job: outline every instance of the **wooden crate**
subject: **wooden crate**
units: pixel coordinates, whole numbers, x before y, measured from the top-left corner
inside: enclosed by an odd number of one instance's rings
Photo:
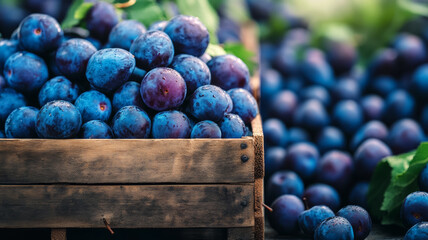
[[[264,170],[263,147],[263,135],[260,114],[252,123],[253,136],[239,139],[144,139],[132,140],[108,139],[96,140],[80,139],[58,140],[36,139],[0,139],[0,228],[52,228],[52,239],[66,239],[66,228],[105,228],[105,219],[112,228],[127,228],[131,229],[156,228],[211,229],[227,229],[226,239],[264,239],[263,182]],[[254,26],[246,26],[243,31],[246,46],[254,50],[258,49]],[[254,90],[258,93],[259,81],[257,75],[250,81]]]

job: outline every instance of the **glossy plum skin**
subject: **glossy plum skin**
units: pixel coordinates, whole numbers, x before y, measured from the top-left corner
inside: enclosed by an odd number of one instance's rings
[[[318,85],[314,85],[303,89],[304,90],[300,91],[300,95],[299,95],[301,100],[304,101],[311,99],[314,99],[319,101],[326,107],[330,106],[331,100],[331,98],[329,92],[323,87]]]
[[[418,184],[421,191],[423,191],[428,192],[428,163],[423,170],[421,172],[418,179]]]
[[[0,73],[4,72],[3,71],[3,67],[6,61],[12,54],[16,53],[19,49],[19,42],[15,40],[10,40],[2,39],[4,40],[0,40]]]
[[[47,81],[48,77],[48,69],[46,64],[44,60],[36,55],[28,52],[17,52],[8,58],[4,66],[3,73],[8,85],[18,91],[26,93],[31,93],[39,90],[40,87]]]
[[[240,138],[246,135],[246,128],[245,124],[241,118],[238,115],[229,113],[224,116],[222,120],[218,123],[221,130],[222,136],[222,138]]]
[[[372,222],[368,212],[363,208],[359,206],[352,205],[348,205],[337,212],[337,216],[343,217],[344,218],[348,220],[352,226],[353,231],[355,240],[364,240],[369,234],[371,230],[372,226]]]
[[[383,114],[385,105],[384,100],[380,97],[376,95],[368,95],[364,97],[363,97],[360,102],[363,113],[366,120],[380,120],[383,118]]]
[[[184,101],[186,97],[187,91],[186,84],[184,80],[178,72],[170,68],[165,68],[156,68],[148,72],[143,79],[141,83],[140,93],[144,103],[150,108],[158,111],[162,111],[175,108],[181,106]]]
[[[315,230],[318,226],[320,224],[326,219],[335,216],[334,212],[328,207],[326,206],[321,205],[319,206],[315,206],[309,209],[304,211],[299,215],[298,220],[299,225],[301,230],[306,234],[309,235],[313,235]]]
[[[303,128],[313,131],[319,130],[328,125],[330,121],[329,116],[326,110],[322,104],[318,100],[312,99],[306,101],[299,105],[294,115],[294,124]]]
[[[209,85],[211,82],[211,74],[209,69],[207,65],[203,61],[198,58],[191,55],[185,54],[181,54],[174,57],[171,66],[173,69],[180,73],[186,83],[187,91],[189,95],[193,93],[198,87],[205,85]]]
[[[274,118],[270,118],[263,122],[264,139],[266,146],[278,146],[285,147],[287,144],[287,129],[285,125],[285,124],[278,119]]]
[[[347,189],[352,180],[353,173],[354,169],[354,165],[351,157],[348,153],[336,150],[331,150],[333,151],[328,152],[320,159],[318,164],[317,169],[316,177],[319,182],[328,184],[338,190],[343,191]]]
[[[97,120],[92,120],[88,122],[82,125],[82,126],[79,134],[81,138],[88,139],[110,139],[114,138],[114,135],[112,130],[109,125],[108,125],[104,122]]]
[[[374,138],[370,138],[362,142],[355,152],[354,156],[355,168],[360,170],[355,172],[358,178],[365,180],[370,180],[378,163],[384,158],[392,155],[390,148],[383,142]]]
[[[242,60],[233,55],[228,54],[224,55],[218,56],[212,58],[207,64],[211,72],[211,84],[218,86],[223,89],[228,90],[234,88],[243,88],[249,84],[250,76],[248,68]]]
[[[287,149],[287,153],[285,161],[285,167],[297,173],[304,181],[311,180],[315,176],[318,163],[319,159],[319,153],[317,149],[313,144],[309,143],[299,143],[292,145]]]
[[[37,135],[35,127],[36,117],[39,111],[37,108],[31,107],[21,107],[14,110],[8,117],[5,123],[5,134],[7,138],[37,138]]]
[[[207,29],[201,22],[198,18],[190,16],[179,15],[170,20],[164,29],[164,32],[169,35],[174,45],[175,51],[178,53],[183,53],[192,55],[198,57],[202,55],[205,51],[208,46],[210,37]]]
[[[152,134],[153,138],[157,139],[164,138],[189,138],[192,130],[191,124],[189,118],[185,114],[181,112],[176,110],[168,111],[161,112],[155,115],[153,119],[152,130]]]
[[[335,216],[327,219],[324,221],[316,228],[314,236],[314,240],[330,240],[334,239],[349,240],[354,240],[354,235],[353,231],[352,226],[349,222],[349,221],[344,218],[339,216]]]
[[[93,44],[88,41],[83,39],[73,38],[62,43],[56,52],[55,59],[55,64],[60,72],[67,77],[74,80],[78,81],[82,81],[85,79],[85,75],[88,62],[90,58],[97,50]]]
[[[413,70],[422,63],[426,61],[427,55],[425,46],[420,38],[414,35],[403,33],[397,36],[393,43],[393,47],[397,52],[397,61],[398,65],[402,71],[409,71]]]
[[[334,101],[349,100],[358,100],[360,96],[361,93],[359,84],[356,80],[349,78],[345,78],[340,80],[333,86],[331,91],[331,95]]]
[[[82,118],[80,113],[78,109],[72,104],[66,101],[60,100],[56,100],[48,103],[42,107],[37,115],[36,120],[36,129],[37,133],[40,138],[61,139],[72,138],[79,133],[82,122]]]
[[[300,72],[309,83],[320,85],[324,87],[329,88],[333,86],[335,82],[333,74],[333,70],[326,60],[324,54],[320,50],[316,49],[310,49],[305,52],[302,62],[300,66]]]
[[[304,187],[303,181],[301,179],[297,174],[291,171],[283,170],[285,171],[279,171],[273,174],[268,181],[266,189],[267,192],[266,199],[267,204],[271,204],[275,199],[285,194],[289,194],[294,195],[300,198],[303,195]]]
[[[400,215],[404,225],[409,228],[414,225],[420,222],[428,221],[428,192],[417,191],[410,194],[406,197],[401,206],[401,210]]]
[[[25,97],[20,93],[11,88],[3,88],[5,89],[0,89],[0,129],[2,129],[7,118],[10,113],[14,110],[20,107],[28,105],[27,104]]]
[[[282,90],[276,94],[272,96],[271,95],[272,99],[268,102],[270,102],[270,106],[265,106],[270,109],[269,110],[270,115],[274,117],[278,118],[285,122],[286,124],[290,124],[293,120],[293,116],[295,112],[298,107],[298,98],[294,92],[287,90]]]
[[[416,224],[408,230],[403,240],[412,240],[427,239],[428,237],[428,223],[426,220],[425,222],[421,222]]]
[[[308,206],[311,207],[318,205],[323,205],[327,206],[334,211],[338,211],[341,204],[341,202],[340,197],[337,191],[332,187],[326,184],[319,183],[311,185],[307,188],[306,189],[303,195],[307,200]]]
[[[109,98],[102,93],[95,90],[91,90],[81,94],[76,100],[75,103],[76,108],[79,110],[82,116],[83,123],[93,120],[98,120],[106,122],[110,117],[112,111],[112,107]]]
[[[140,92],[141,85],[137,82],[129,81],[124,84],[118,89],[116,91],[113,95],[112,105],[113,107],[113,112],[117,112],[120,109],[125,106],[131,106],[129,105],[137,106],[144,109],[144,105]]]
[[[363,181],[362,182],[358,182],[352,189],[349,195],[348,199],[348,203],[353,205],[357,205],[362,207],[365,209],[369,208],[368,207],[367,202],[367,195],[369,188],[369,182]]]
[[[273,229],[274,229],[280,234],[292,234],[297,233],[299,229],[298,222],[298,217],[304,210],[304,205],[300,199],[293,195],[282,195],[273,202],[271,206],[274,212],[268,212],[267,214],[268,220]]]
[[[351,149],[355,151],[361,144],[364,141],[370,138],[373,138],[378,139],[386,143],[388,135],[388,130],[384,123],[374,120],[368,122],[360,128],[358,130],[353,137],[350,146]]]
[[[199,87],[190,97],[188,105],[190,114],[198,120],[210,120],[216,122],[222,120],[227,111],[230,106],[229,98],[227,93],[219,87],[211,85],[207,85]]]
[[[139,138],[149,138],[150,134],[151,126],[151,121],[149,117],[145,111],[136,106],[125,106],[118,111],[113,118],[112,123],[112,129],[114,133],[115,137],[120,138],[132,139]]]
[[[146,30],[145,26],[141,23],[135,20],[124,20],[119,23],[115,26],[114,26],[109,35],[109,40],[108,42],[111,47],[116,48],[121,48],[127,50],[129,50],[131,46],[135,39],[146,32]]]
[[[388,144],[393,152],[393,153],[397,154],[407,152],[416,149],[419,145],[425,138],[423,131],[417,122],[411,119],[403,119],[393,124],[388,136]]]
[[[133,55],[127,51],[117,48],[109,48],[107,49],[103,49],[96,52],[90,57],[87,67],[86,72],[86,76],[92,87],[101,92],[106,93],[110,93],[114,91],[126,82],[130,77],[135,67],[135,59]]]
[[[134,55],[137,62],[137,66],[141,68],[146,70],[150,70],[157,67],[165,67],[171,64],[173,60],[174,54],[174,49],[173,44],[171,40],[168,35],[161,31],[149,31],[135,39],[133,43],[130,48],[130,52]]]
[[[362,110],[358,103],[352,100],[344,100],[337,103],[333,110],[333,120],[334,124],[340,128],[345,134],[352,134],[363,124],[364,118]]]
[[[321,153],[324,153],[328,151],[336,149],[338,150],[343,149],[341,150],[345,149],[346,145],[346,139],[344,135],[341,130],[335,127],[329,126],[324,128],[323,128],[316,138],[316,143]]]
[[[286,150],[282,147],[270,147],[266,149],[265,156],[265,179],[269,179],[274,173],[284,168],[286,154]]]
[[[116,13],[115,9],[113,5],[109,3],[101,1],[97,1],[94,5],[88,12],[86,16],[87,28],[90,32],[92,36],[98,39],[103,42],[107,40],[110,33],[113,27],[119,22],[119,18]]]
[[[291,127],[293,128],[288,129],[287,140],[288,140],[288,144],[292,145],[293,144],[303,142],[308,142],[310,141],[310,137],[309,135],[304,129],[296,127]]]
[[[76,100],[79,95],[79,90],[78,86],[67,79],[67,78],[60,76],[53,78],[46,82],[42,87],[39,92],[38,98],[40,106],[44,105],[48,102],[55,100],[64,100],[72,103]]]
[[[331,66],[336,74],[336,75],[340,75],[348,73],[350,71],[357,60],[357,56],[358,54],[356,48],[351,44],[344,41],[332,41],[327,44],[326,49],[326,57]]]
[[[221,130],[219,126],[215,123],[209,120],[205,120],[197,123],[193,126],[191,133],[191,138],[221,138],[222,136]]]
[[[249,124],[250,124],[253,119],[258,115],[259,111],[257,102],[253,96],[250,92],[244,89],[240,88],[235,88],[227,91],[231,98],[233,103],[233,108],[232,113],[239,115],[244,122],[244,123]]]
[[[413,97],[406,90],[400,89],[389,94],[385,101],[384,114],[384,121],[388,123],[392,123],[398,120],[405,118],[409,118],[414,115],[415,107],[415,101]]]
[[[31,14],[24,19],[21,23],[19,27],[19,38],[20,44],[25,50],[39,54],[46,53],[55,49],[60,45],[64,34],[58,22],[53,18],[47,15],[43,14]]]

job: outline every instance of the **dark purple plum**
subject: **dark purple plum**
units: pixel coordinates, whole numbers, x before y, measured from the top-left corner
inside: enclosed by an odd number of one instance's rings
[[[307,85],[304,84],[306,84],[304,80],[298,76],[290,76],[292,77],[285,78],[283,84],[283,88],[294,92],[297,94]]]
[[[390,48],[386,48],[378,51],[368,66],[368,71],[371,76],[378,76],[382,75],[391,76],[396,76],[397,74],[398,64],[397,59],[398,55],[396,50]]]
[[[225,55],[217,56],[212,58],[207,64],[211,72],[211,83],[225,90],[228,90],[234,88],[243,88],[249,84],[250,76],[249,70],[243,61],[234,55],[227,54]]]
[[[428,192],[417,191],[412,193],[407,196],[402,204],[401,209],[401,218],[405,226],[409,228],[414,225],[421,222],[428,221]]]
[[[331,240],[335,239],[348,240],[354,240],[354,235],[352,226],[348,220],[344,218],[339,216],[334,216],[336,217],[332,217],[325,220],[316,228],[314,236],[314,240]]]
[[[363,208],[359,206],[352,205],[348,205],[337,212],[337,216],[343,217],[343,218],[347,219],[352,226],[353,231],[355,240],[364,240],[369,234],[371,230],[372,226],[372,222],[368,212]]]
[[[265,154],[265,179],[269,179],[274,173],[284,168],[286,155],[286,150],[282,147],[270,147],[266,149]]]
[[[297,143],[305,142],[309,142],[310,140],[310,135],[303,129],[297,127],[293,127],[289,129],[288,130],[287,136],[288,144],[290,144],[291,145]]]
[[[113,112],[117,112],[120,109],[125,106],[137,106],[144,109],[144,105],[140,92],[141,85],[137,82],[129,81],[124,84],[118,89],[116,91],[113,95],[112,104],[113,108]]]
[[[72,103],[78,98],[79,94],[79,90],[78,86],[67,79],[67,78],[60,76],[53,78],[46,82],[42,87],[39,92],[38,98],[40,106],[42,106],[51,101],[56,100],[64,100]]]
[[[69,78],[78,81],[85,81],[85,75],[88,62],[90,58],[97,50],[95,46],[87,40],[83,39],[73,38],[62,43],[56,52],[55,59],[55,64],[60,72]]]
[[[211,74],[209,69],[207,65],[203,61],[198,58],[191,55],[185,54],[181,54],[174,57],[170,67],[180,73],[186,83],[187,91],[189,95],[193,93],[198,87],[205,85],[209,85],[211,82]]]
[[[326,110],[320,101],[313,99],[306,101],[299,105],[294,115],[294,119],[293,120],[296,125],[311,131],[315,131],[319,130],[328,125],[330,121],[329,116]]]
[[[403,240],[414,240],[427,239],[428,237],[428,221],[424,221],[426,222],[421,222],[416,224],[407,231],[405,235]]]
[[[108,42],[112,48],[121,48],[127,50],[129,50],[131,46],[135,39],[146,32],[146,30],[145,26],[141,23],[135,20],[124,20],[119,23],[115,26],[112,29],[109,35],[109,40]]]
[[[355,168],[359,170],[356,173],[357,177],[364,180],[370,180],[378,163],[384,158],[392,155],[390,148],[383,142],[377,139],[373,138],[369,138],[361,143],[355,152],[354,157]]]
[[[4,80],[3,76],[0,75],[0,90],[6,88],[7,87],[7,83],[5,79]]]
[[[292,145],[287,149],[287,153],[285,161],[285,167],[297,173],[302,179],[306,181],[311,180],[315,176],[319,158],[319,153],[317,149],[314,144],[308,143],[297,143]]]
[[[80,137],[86,139],[110,139],[114,138],[114,135],[112,130],[109,125],[102,121],[96,120],[92,120],[82,125],[80,132]]]
[[[282,88],[282,81],[283,81],[282,77],[280,73],[273,69],[268,69],[261,72],[260,80],[261,82],[260,90],[261,92],[262,104],[265,102],[270,102],[270,99],[279,92]]]
[[[20,93],[11,88],[3,88],[5,89],[0,89],[0,129],[3,129],[4,124],[7,118],[12,111],[27,104],[25,97]]]
[[[220,127],[215,123],[209,120],[205,120],[197,123],[193,126],[190,137],[193,138],[220,138],[222,137],[222,133]]]
[[[141,83],[140,93],[144,103],[150,108],[158,111],[162,111],[175,108],[181,106],[184,101],[186,97],[187,90],[185,81],[178,72],[170,68],[160,67],[162,68],[156,68],[148,72],[143,79]],[[211,105],[204,111],[213,111],[214,109]],[[201,120],[206,120],[204,119],[198,119]]]
[[[415,111],[415,101],[412,95],[403,89],[399,89],[389,94],[385,101],[384,114],[384,120],[388,123],[392,123],[396,121],[404,118],[408,118],[413,116]]]
[[[359,104],[352,100],[345,100],[338,102],[335,106],[333,110],[333,123],[337,126],[346,134],[353,134],[362,125],[364,120],[364,116],[361,108]]]
[[[369,87],[370,92],[372,92],[381,96],[385,99],[388,95],[388,94],[398,89],[398,84],[396,80],[392,77],[388,76],[379,76],[375,78],[370,82]]]
[[[13,35],[14,31],[18,28],[20,23],[29,13],[27,10],[15,5],[16,4],[8,4],[4,1],[3,0],[0,4],[0,32],[2,35],[2,37],[8,37],[12,35]]]
[[[344,74],[349,73],[352,68],[356,62],[357,58],[357,50],[353,45],[348,42],[342,41],[332,41],[327,44],[326,49],[326,55],[327,59],[334,71],[336,75],[340,75]]]
[[[24,106],[14,110],[10,114],[7,119],[5,123],[5,134],[7,138],[37,138],[37,133],[35,127],[36,117],[39,111],[37,108]]]
[[[393,43],[393,47],[397,52],[397,59],[399,68],[403,71],[412,71],[418,66],[426,61],[427,59],[426,47],[420,38],[411,34],[403,33],[398,35],[397,35]]]
[[[134,55],[137,62],[138,67],[146,70],[150,70],[157,67],[165,67],[171,64],[173,60],[174,54],[174,49],[173,44],[171,40],[168,35],[161,31],[149,31],[135,39],[130,48],[130,52]]]
[[[153,22],[155,23],[151,24],[148,30],[149,31],[163,31],[167,25],[168,23],[168,21],[160,21],[156,22]]]
[[[129,80],[130,81],[134,81],[138,83],[141,83],[142,80],[147,73],[148,72],[144,70],[137,67],[136,66]]]
[[[418,123],[411,119],[403,119],[393,124],[389,133],[388,139],[388,143],[393,153],[397,154],[407,152],[416,149],[419,145],[425,138],[424,133]]]
[[[193,117],[199,120],[210,120],[216,122],[221,121],[227,112],[230,107],[229,96],[225,91],[220,88],[216,86],[210,85],[206,85],[198,88],[189,98],[189,104],[188,102],[189,111]]]
[[[269,102],[269,106],[268,106],[270,115],[279,119],[280,119],[287,124],[291,124],[293,120],[294,112],[295,114],[297,107],[298,109],[298,99],[295,93],[291,91],[287,90],[283,90],[270,97],[272,98]]]
[[[319,161],[317,168],[316,178],[318,182],[325,183],[329,185],[342,192],[348,189],[353,177],[354,165],[352,158],[348,153],[340,151],[334,150],[326,153]],[[360,172],[363,169],[359,169]]]
[[[310,99],[314,99],[319,101],[326,107],[330,106],[331,99],[329,93],[324,87],[316,85],[312,85],[312,86],[307,87],[300,91],[300,95],[299,96],[302,101],[305,101]]]
[[[419,189],[422,191],[428,192],[428,163],[423,169],[420,174],[418,180]]]
[[[4,65],[8,58],[19,50],[19,42],[15,40],[10,40],[2,39],[4,40],[0,40],[0,74],[1,72],[2,74]]]
[[[270,0],[248,0],[244,2],[246,2],[248,7],[249,12],[251,15],[251,17],[258,21],[263,20],[268,20],[274,12],[276,6],[274,1]]]
[[[94,46],[97,50],[98,50],[102,48],[102,43],[98,40],[92,37],[88,37],[84,39],[88,41]]]
[[[308,235],[313,235],[315,230],[318,226],[320,224],[326,219],[335,216],[334,212],[328,207],[326,206],[316,206],[304,211],[299,215],[298,220],[298,221],[300,228],[303,232],[304,233]]]
[[[37,133],[40,138],[59,139],[73,138],[79,133],[82,123],[82,119],[81,115],[79,111],[74,105],[69,102],[61,100],[55,100],[57,101],[52,101],[43,106],[38,113],[36,119],[36,129]]]
[[[298,221],[298,217],[304,210],[304,206],[302,201],[297,197],[293,195],[286,195],[281,196],[274,201],[271,206],[274,212],[268,212],[267,216],[270,224],[274,230],[280,234],[296,234],[299,230]]]
[[[311,207],[319,205],[323,205],[327,206],[334,211],[340,210],[339,209],[341,204],[340,197],[337,191],[332,187],[326,184],[318,183],[308,187],[305,191],[303,195],[307,200],[308,207]]]
[[[246,136],[246,127],[244,122],[239,116],[239,115],[227,113],[223,118],[218,124],[221,130],[222,139],[223,138],[240,138],[244,136]]]
[[[301,63],[300,64],[300,72],[305,79],[310,83],[320,85],[324,87],[329,88],[333,86],[335,82],[333,71],[331,67],[325,58],[324,54],[320,50],[316,49],[310,49],[305,52]]]
[[[297,55],[298,55],[298,49],[295,48],[297,47],[287,45],[283,46],[276,50],[276,53],[272,63],[273,67],[287,77],[296,75],[299,71],[299,63]]]
[[[177,54],[182,53],[189,54],[198,57],[202,55],[205,51],[208,46],[210,39],[209,33],[207,29],[201,22],[197,17],[180,15],[171,19],[168,23],[164,29],[164,31],[171,39],[174,45],[175,51]]]
[[[287,129],[284,123],[282,122],[278,119],[274,118],[266,119],[263,123],[264,141],[267,147],[268,146],[278,146],[285,147],[287,144]]]
[[[258,115],[259,111],[257,102],[250,92],[244,89],[240,88],[235,88],[227,91],[227,92],[231,98],[233,103],[233,108],[232,113],[239,115],[244,122],[244,123],[249,124],[250,124],[253,119]]]
[[[425,132],[426,133],[428,133],[428,105],[425,105],[421,110],[420,116],[419,118],[419,122],[421,126]]]
[[[6,137],[5,133],[1,130],[0,131],[0,138],[6,138]]]
[[[367,195],[369,188],[369,182],[364,182],[366,181],[362,182],[358,182],[352,189],[349,195],[348,200],[349,204],[356,205],[363,207],[364,209],[368,209],[367,199]]]
[[[410,89],[414,95],[414,96],[423,101],[426,102],[428,99],[426,95],[426,92],[428,92],[428,83],[426,80],[428,77],[428,64],[424,64],[416,69],[412,76],[411,82],[410,85]]]
[[[324,128],[318,133],[318,134],[316,138],[316,143],[321,153],[324,153],[328,151],[336,149],[338,150],[342,150],[346,148],[346,139],[342,131],[335,127],[329,126]]]
[[[150,134],[151,126],[151,121],[149,117],[145,111],[140,108],[136,106],[125,106],[118,111],[113,118],[111,126],[115,136],[118,138],[132,139],[139,138],[149,138]]]
[[[110,48],[96,51],[90,58],[86,70],[86,76],[92,87],[101,92],[106,93],[112,93],[129,79],[135,67],[135,59],[133,55],[125,50],[117,48]]]
[[[368,122],[359,129],[358,130],[353,137],[351,142],[350,144],[350,148],[354,151],[359,147],[362,142],[370,138],[373,138],[378,139],[384,142],[386,142],[388,137],[388,130],[386,126],[382,122],[375,120]]]
[[[113,5],[109,3],[101,1],[96,1],[92,8],[88,12],[86,16],[87,29],[90,31],[91,36],[96,38],[103,42],[107,40],[110,33],[114,26],[119,22],[119,18]]]
[[[61,43],[63,39],[64,34],[58,22],[53,18],[47,15],[43,14],[31,14],[24,19],[21,23],[19,27],[19,38],[20,46],[27,51],[32,52],[39,54],[47,53],[58,48]]]
[[[152,136],[157,139],[164,138],[189,138],[192,130],[191,124],[189,118],[183,113],[179,111],[175,110],[160,112],[154,116],[153,120],[152,129]]]
[[[331,95],[334,101],[349,100],[358,100],[360,96],[361,93],[360,89],[359,84],[356,80],[349,78],[345,78],[336,82],[336,84],[332,87],[331,91]]]
[[[83,123],[93,120],[98,120],[106,122],[110,117],[112,111],[112,107],[109,98],[102,93],[95,90],[91,90],[81,94],[76,100],[75,103],[76,108],[79,110],[82,116]]]
[[[279,171],[275,173],[269,178],[266,189],[266,200],[267,204],[271,204],[274,200],[281,196],[285,194],[289,194],[294,195],[300,198],[302,197],[304,189],[304,185],[302,180],[295,172],[289,171],[283,170],[285,171]]]
[[[28,52],[17,52],[8,58],[4,66],[3,73],[8,85],[18,91],[26,93],[33,93],[39,90],[42,86],[48,79],[48,69],[46,64],[44,60],[36,55]]]
[[[366,95],[366,96],[362,98],[360,102],[362,110],[364,114],[364,118],[367,120],[380,120],[384,117],[383,116],[385,105],[384,100],[380,97],[376,95]]]

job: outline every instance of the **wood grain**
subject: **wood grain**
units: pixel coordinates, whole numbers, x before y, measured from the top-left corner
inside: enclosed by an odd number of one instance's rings
[[[104,228],[103,217],[108,221],[112,229],[119,228],[206,228],[245,227],[254,226],[254,211],[253,184],[243,184],[239,185],[138,185],[126,186],[116,185],[112,186],[48,185],[0,185],[0,192],[0,228],[23,228],[31,226],[33,228]]]
[[[130,140],[88,139],[55,140],[41,139],[0,139],[0,184],[91,183],[101,184],[116,183],[244,183],[254,182],[254,140],[248,137],[240,139],[165,139],[161,140],[151,139]],[[244,155],[248,156],[248,161],[244,162],[240,159]],[[246,144],[247,148],[243,149],[241,144]]]
[[[249,228],[228,228],[227,231],[228,231],[227,236],[227,240],[254,240],[254,229],[251,227],[247,227]]]
[[[51,240],[67,240],[67,230],[65,229],[51,229]]]

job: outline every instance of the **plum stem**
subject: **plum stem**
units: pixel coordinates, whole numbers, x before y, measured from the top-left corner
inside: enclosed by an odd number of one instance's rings
[[[309,209],[308,202],[307,198],[305,197],[302,198],[302,199],[304,203],[305,207],[305,210],[308,210]]]
[[[113,236],[114,232],[111,228],[109,224],[105,218],[103,218],[103,221],[108,231],[109,231]]]
[[[262,203],[262,206],[266,208],[268,211],[273,212],[273,209],[265,204],[266,203]]]
[[[136,0],[129,0],[129,1],[122,3],[116,3],[114,6],[117,8],[126,8],[132,6],[136,3]]]

